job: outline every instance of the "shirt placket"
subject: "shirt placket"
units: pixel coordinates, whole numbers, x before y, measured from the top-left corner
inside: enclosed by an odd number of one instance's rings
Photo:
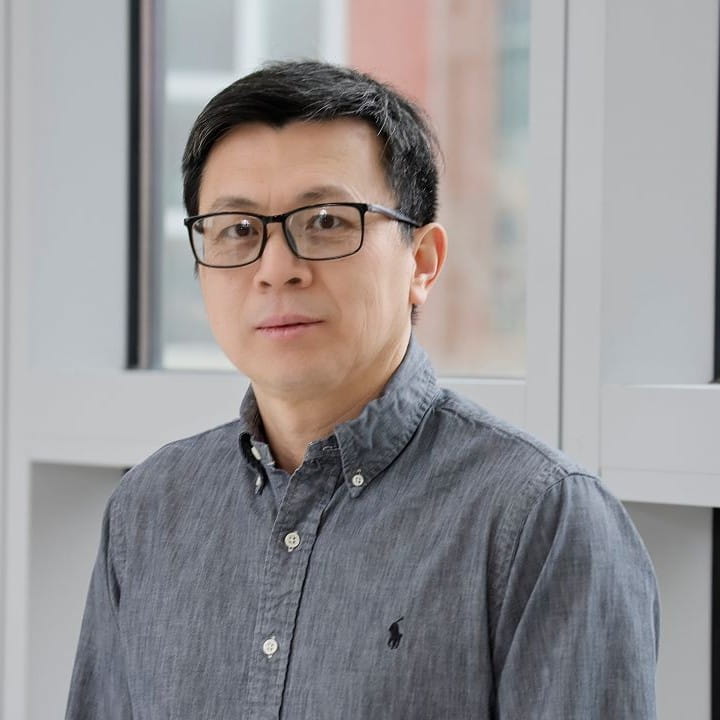
[[[279,718],[296,620],[305,582],[309,562],[323,511],[331,498],[341,470],[337,452],[334,448],[322,457],[305,462],[292,476],[274,522],[265,555],[260,598],[255,628],[248,680],[248,720],[267,720]]]

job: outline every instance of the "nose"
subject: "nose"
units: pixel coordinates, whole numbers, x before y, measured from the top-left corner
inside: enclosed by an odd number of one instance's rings
[[[261,258],[257,262],[257,268],[254,279],[256,284],[262,288],[279,288],[287,285],[304,287],[310,283],[312,275],[310,267],[310,262],[296,257],[289,248],[280,224],[273,223],[267,226],[268,238]]]

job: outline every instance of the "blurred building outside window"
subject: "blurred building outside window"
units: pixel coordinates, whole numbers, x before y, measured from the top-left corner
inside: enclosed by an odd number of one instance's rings
[[[318,58],[353,66],[391,84],[426,108],[433,122],[444,154],[439,219],[449,231],[449,261],[420,318],[416,333],[426,346],[440,375],[472,377],[521,377],[525,370],[525,242],[526,238],[530,16],[528,0],[337,0],[208,0],[201,4],[188,1],[168,3],[162,9],[160,58],[164,72],[164,95],[160,120],[159,217],[156,226],[161,230],[154,249],[155,307],[154,364],[167,369],[231,369],[230,365],[213,341],[205,316],[183,220],[180,159],[192,122],[209,98],[236,78],[274,59]]]

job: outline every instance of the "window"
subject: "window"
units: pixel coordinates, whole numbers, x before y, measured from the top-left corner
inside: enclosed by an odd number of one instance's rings
[[[155,118],[147,123],[155,163],[147,168],[154,179],[141,184],[153,195],[156,212],[145,228],[145,326],[139,336],[145,344],[145,364],[170,369],[228,368],[229,364],[215,344],[207,326],[182,220],[180,158],[192,122],[209,98],[227,84],[269,59],[315,57],[355,66],[391,83],[420,103],[429,112],[438,131],[446,168],[442,182],[440,219],[450,231],[451,253],[443,277],[421,317],[418,332],[443,376],[523,376],[525,368],[525,262],[527,199],[529,24],[529,0],[491,0],[442,3],[407,1],[389,3],[367,0],[292,2],[288,0],[215,0],[211,3],[156,3],[152,33],[146,39],[156,47],[155,97],[144,97]]]

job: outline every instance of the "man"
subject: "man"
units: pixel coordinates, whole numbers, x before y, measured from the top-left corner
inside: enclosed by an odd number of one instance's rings
[[[236,421],[164,447],[128,473],[109,502],[78,649],[67,718],[167,718],[348,718],[641,719],[653,717],[658,614],[656,586],[648,555],[621,505],[593,478],[560,454],[437,385],[425,355],[411,335],[412,311],[423,304],[445,261],[446,234],[436,222],[437,178],[432,134],[418,109],[387,87],[357,72],[314,62],[274,64],[231,85],[208,104],[192,128],[183,163],[188,228],[209,319],[219,346],[252,383]]]

